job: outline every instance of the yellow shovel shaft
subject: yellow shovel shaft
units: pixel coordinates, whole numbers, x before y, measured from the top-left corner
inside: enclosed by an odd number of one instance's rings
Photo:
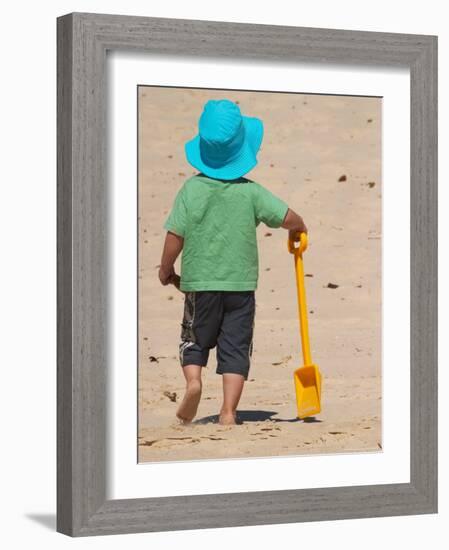
[[[300,323],[300,333],[304,365],[312,365],[309,336],[306,296],[305,290],[303,262],[302,255],[307,247],[307,233],[301,233],[300,238],[300,244],[297,248],[292,240],[289,239],[288,244],[288,251],[294,254],[294,259],[296,276],[296,280],[298,304],[298,308]]]

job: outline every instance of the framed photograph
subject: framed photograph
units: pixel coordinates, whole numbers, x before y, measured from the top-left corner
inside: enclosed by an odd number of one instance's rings
[[[76,13],[58,18],[58,412],[57,531],[73,536],[223,527],[431,513],[437,513],[437,37],[433,36]]]

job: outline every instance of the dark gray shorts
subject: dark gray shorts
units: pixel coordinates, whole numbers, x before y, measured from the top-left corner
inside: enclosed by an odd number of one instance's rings
[[[255,290],[250,291],[195,291],[185,292],[184,312],[182,321],[181,340],[179,347],[179,357],[181,366],[192,364],[203,366],[207,365],[210,349],[216,346],[217,368],[217,374],[232,373],[242,374],[247,379],[252,355],[255,312]]]

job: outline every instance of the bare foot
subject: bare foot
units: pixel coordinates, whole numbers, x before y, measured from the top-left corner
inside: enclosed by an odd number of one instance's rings
[[[220,412],[219,419],[219,423],[222,425],[236,425],[236,413],[230,413]]]
[[[179,424],[186,426],[191,424],[192,423],[191,420],[186,419],[181,417],[177,412],[176,415],[176,416],[179,422]]]
[[[197,380],[193,380],[188,383],[185,395],[176,413],[177,418],[179,419],[182,424],[190,424],[195,416],[196,415],[201,396],[201,382]]]

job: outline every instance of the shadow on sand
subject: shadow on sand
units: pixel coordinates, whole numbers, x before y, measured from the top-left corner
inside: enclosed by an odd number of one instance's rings
[[[263,422],[267,420],[278,423],[289,423],[302,422],[307,423],[322,422],[314,417],[309,417],[302,420],[298,418],[284,419],[275,417],[278,413],[274,411],[256,410],[250,411],[237,411],[237,424],[241,424],[247,422]],[[219,415],[211,415],[206,417],[200,418],[192,423],[201,425],[208,424],[214,424],[218,423]]]

